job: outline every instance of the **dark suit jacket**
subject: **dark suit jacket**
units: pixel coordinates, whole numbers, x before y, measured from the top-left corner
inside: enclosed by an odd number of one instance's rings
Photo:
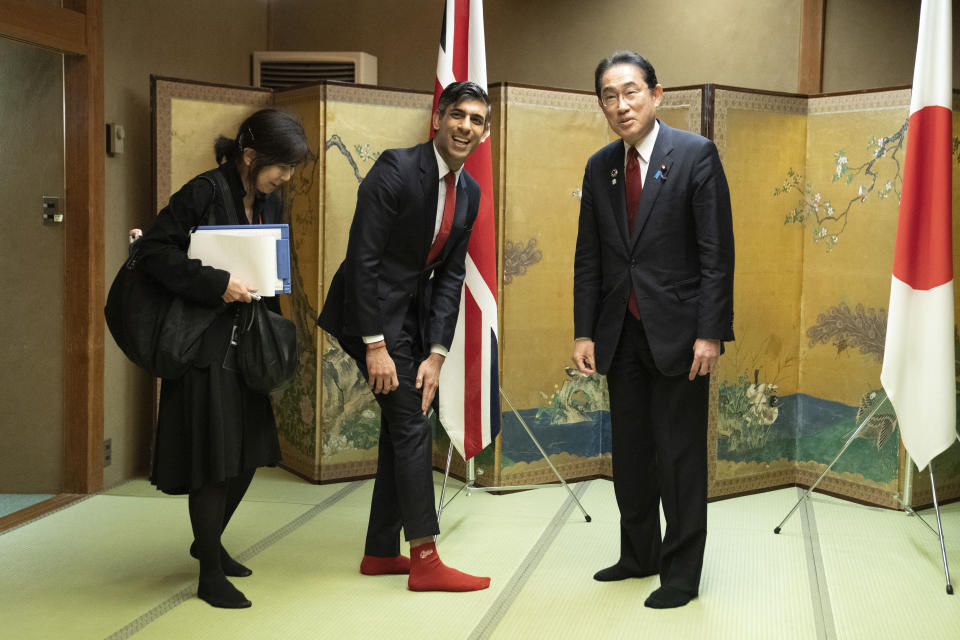
[[[706,138],[661,124],[649,164],[632,236],[628,234],[624,177],[624,143],[618,139],[589,158],[584,174],[574,275],[574,306],[575,336],[594,339],[596,367],[601,374],[609,370],[623,325],[631,286],[635,296],[656,367],[666,376],[687,373],[692,363],[692,346],[697,337],[732,341],[734,247],[729,190],[715,145]]]
[[[350,231],[346,257],[333,279],[317,324],[337,338],[353,357],[362,357],[362,336],[384,335],[389,349],[401,330],[410,305],[416,305],[421,345],[427,351],[432,344],[451,345],[458,315],[468,241],[478,210],[481,189],[465,170],[460,174],[453,225],[442,252],[432,264],[426,264],[435,226],[439,183],[437,162],[431,141],[408,149],[393,149],[383,152],[359,187],[355,213]]]
[[[210,306],[220,305],[231,275],[226,271],[202,265],[200,260],[187,258],[191,230],[196,226],[214,224],[222,225],[249,224],[243,206],[244,190],[240,176],[232,163],[228,163],[197,176],[172,195],[167,206],[160,211],[145,232],[141,241],[139,266],[171,291],[186,299]],[[280,194],[267,194],[257,193],[253,205],[254,220],[267,224],[283,223],[283,200]],[[214,172],[221,172],[230,188],[234,211],[226,211],[224,198],[211,180]],[[265,302],[270,309],[280,313],[278,297],[264,297]]]

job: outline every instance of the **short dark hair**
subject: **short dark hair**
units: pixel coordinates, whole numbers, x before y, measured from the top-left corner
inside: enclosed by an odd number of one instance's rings
[[[485,126],[490,123],[491,111],[489,98],[487,93],[479,84],[468,81],[459,81],[448,84],[444,89],[439,97],[437,105],[437,110],[442,116],[449,106],[458,104],[464,100],[475,100],[483,102],[487,107],[487,113],[485,121]]]
[[[628,64],[638,67],[642,73],[646,84],[651,91],[655,88],[658,82],[654,68],[649,61],[634,51],[624,50],[622,51],[616,51],[606,58],[600,61],[596,68],[595,75],[595,91],[599,100],[601,97],[601,84],[604,73],[611,67],[622,64]]]
[[[245,148],[253,148],[257,155],[250,168],[252,176],[256,176],[267,165],[296,165],[307,160],[312,156],[302,124],[291,114],[277,109],[264,109],[256,112],[247,118],[240,126],[236,137],[232,139],[221,136],[216,140],[214,148],[218,165],[228,161],[238,162]]]

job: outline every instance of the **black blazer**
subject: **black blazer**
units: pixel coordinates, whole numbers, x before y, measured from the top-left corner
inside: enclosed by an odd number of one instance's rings
[[[584,175],[574,273],[574,308],[575,336],[594,339],[596,367],[601,374],[609,370],[623,325],[631,286],[635,296],[656,367],[666,376],[687,373],[692,363],[692,345],[697,338],[732,341],[734,248],[729,190],[715,145],[706,138],[661,124],[649,163],[632,236],[628,234],[624,177],[624,143],[618,139],[589,158]]]
[[[384,335],[389,349],[399,334],[410,305],[416,305],[421,344],[426,351],[432,344],[451,345],[458,316],[468,240],[478,211],[481,188],[465,170],[458,181],[455,213],[451,231],[440,255],[432,264],[426,264],[436,222],[439,181],[437,162],[431,141],[407,149],[393,149],[383,152],[360,185],[345,258],[334,276],[317,323],[341,342],[345,349],[355,357],[362,355],[361,336]]]
[[[195,177],[172,196],[167,205],[160,211],[146,230],[141,241],[139,267],[151,275],[171,291],[186,299],[203,304],[214,306],[222,302],[221,297],[228,285],[230,274],[226,271],[202,265],[200,260],[187,258],[191,230],[198,225],[216,224],[221,225],[248,224],[243,204],[245,193],[240,176],[232,163],[226,163],[217,168]],[[283,203],[281,195],[257,193],[253,205],[254,219],[267,224],[283,223]],[[230,188],[234,211],[226,211],[224,200],[208,177],[216,172],[223,174]],[[280,309],[277,297],[265,297],[268,307],[278,313]]]

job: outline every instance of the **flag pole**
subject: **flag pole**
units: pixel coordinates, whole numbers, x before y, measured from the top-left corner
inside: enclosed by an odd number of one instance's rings
[[[834,465],[855,439],[882,405],[889,400],[885,393],[883,399],[878,402],[870,412],[862,421],[843,446],[840,451],[812,485],[810,486],[780,523],[774,530],[774,534],[779,534],[787,521],[793,514],[804,500],[808,498]]]
[[[591,522],[592,518],[586,511],[576,495],[552,462],[536,437],[512,403],[501,387],[499,392],[555,475],[560,484],[509,485],[505,486],[483,487],[475,485],[473,457],[467,463],[467,478],[464,486],[444,504],[443,498],[449,475],[453,446],[452,441],[449,446],[446,467],[438,510],[438,522],[444,508],[463,490],[468,497],[473,492],[492,492],[526,490],[550,488],[565,488],[582,513],[586,522]]]
[[[906,464],[904,465],[903,486],[903,495],[902,499],[897,495],[894,496],[895,498],[909,515],[915,515],[912,508],[913,498],[914,465],[911,458],[907,454]]]
[[[914,516],[937,536],[939,540],[946,582],[946,593],[950,595],[954,594],[946,551],[941,518],[932,469],[932,462],[928,463],[932,496],[937,522],[937,529],[933,528],[925,519],[913,510],[912,505],[913,461],[908,457],[905,471],[903,499],[897,494],[893,496],[909,516]],[[774,534],[779,534],[785,524],[798,508],[811,494],[883,404],[890,400],[885,393],[884,396],[861,422],[853,433],[847,440],[840,451],[812,485],[807,489],[794,506],[774,530]]]
[[[938,528],[938,533],[946,581],[946,593],[951,596],[954,591],[952,586],[947,556],[946,552],[939,506],[937,498],[932,467],[932,461],[928,465],[930,478],[932,497],[936,515]]]

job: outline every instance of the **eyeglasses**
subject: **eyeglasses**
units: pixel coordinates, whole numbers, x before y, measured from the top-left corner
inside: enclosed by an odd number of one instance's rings
[[[611,92],[605,93],[601,96],[601,103],[604,109],[613,109],[619,106],[621,100],[631,105],[638,101],[643,96],[643,90],[636,88],[632,88],[620,93],[615,93]]]

